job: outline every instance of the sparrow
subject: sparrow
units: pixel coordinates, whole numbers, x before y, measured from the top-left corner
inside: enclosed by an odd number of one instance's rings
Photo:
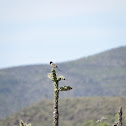
[[[60,70],[57,65],[55,65],[51,60],[50,63],[51,67],[55,69],[56,67],[60,72]]]

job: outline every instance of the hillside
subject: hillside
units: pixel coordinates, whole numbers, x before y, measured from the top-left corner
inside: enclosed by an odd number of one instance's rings
[[[117,122],[117,118],[115,115],[117,114],[118,110],[118,109],[121,105],[123,109],[123,125],[126,125],[125,118],[126,120],[126,97],[83,97],[81,98],[74,98],[60,99],[59,102],[59,112],[60,116],[59,120],[60,122],[60,126],[89,126],[89,122],[94,122],[96,126],[96,121],[102,117],[105,117],[109,119],[102,121],[112,124],[108,126],[111,126],[116,120]],[[33,124],[31,125],[34,126],[52,126],[52,121],[53,105],[51,100],[42,100],[39,104],[35,105],[32,105],[31,107],[23,109],[23,110],[11,116],[5,120],[0,123],[0,126],[10,126],[19,125],[20,120],[24,120],[25,122]],[[95,125],[90,125],[90,126],[94,126]]]
[[[71,91],[63,93],[64,92],[60,93],[60,97],[67,97],[90,96],[126,96],[126,76],[125,78],[126,72],[126,47],[122,47],[114,49],[105,52],[77,60],[58,64],[58,65],[61,70],[61,72],[57,71],[59,77],[59,75],[61,75],[65,76],[66,80],[65,81],[60,83],[61,86],[66,85],[73,87]],[[0,71],[0,117],[1,119],[6,116],[10,114],[19,110],[25,106],[27,106],[33,103],[39,102],[42,99],[48,99],[53,98],[53,86],[52,82],[48,79],[47,75],[50,71],[51,69],[49,65],[33,65],[29,66],[24,66],[4,69],[2,69]]]

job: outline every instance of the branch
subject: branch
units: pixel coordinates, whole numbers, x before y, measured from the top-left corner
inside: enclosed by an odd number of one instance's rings
[[[60,76],[56,79],[58,80],[56,81],[65,80],[65,77],[61,76]]]
[[[60,91],[67,91],[72,89],[72,87],[68,86],[62,86],[64,87],[60,87],[59,90]]]

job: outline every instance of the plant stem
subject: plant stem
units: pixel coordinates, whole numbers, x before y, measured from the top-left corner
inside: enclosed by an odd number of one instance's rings
[[[120,107],[118,113],[119,117],[118,115],[118,126],[122,126],[122,107]]]
[[[59,124],[59,118],[58,105],[59,92],[58,87],[58,82],[54,82],[54,106],[53,119],[53,124],[54,126],[58,126]]]
[[[57,78],[55,69],[53,67],[51,71],[53,73],[48,73],[48,78],[52,80],[54,85],[54,105],[53,120],[53,126],[58,126],[59,124],[59,117],[58,106],[59,92],[60,91],[68,91],[72,89],[72,87],[68,86],[60,87],[59,89],[58,85],[59,87],[59,81],[64,80],[65,80],[65,77],[61,76],[60,76]]]

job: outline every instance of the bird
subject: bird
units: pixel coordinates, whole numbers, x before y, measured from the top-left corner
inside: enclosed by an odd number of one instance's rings
[[[60,72],[60,70],[57,65],[55,65],[51,60],[50,63],[51,67],[55,69],[56,67]]]

